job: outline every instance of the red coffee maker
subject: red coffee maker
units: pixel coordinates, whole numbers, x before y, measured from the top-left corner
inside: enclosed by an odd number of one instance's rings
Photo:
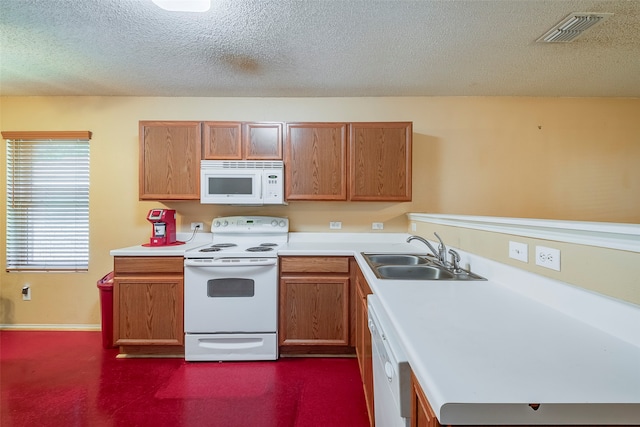
[[[176,244],[176,211],[167,209],[151,209],[147,216],[147,220],[153,224],[153,232],[150,241],[150,246],[164,246]]]

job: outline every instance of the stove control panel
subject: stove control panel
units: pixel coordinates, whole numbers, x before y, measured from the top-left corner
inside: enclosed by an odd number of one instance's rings
[[[261,233],[270,232],[279,233],[288,232],[289,226],[288,218],[263,216],[233,216],[231,217],[221,217],[213,219],[211,228],[212,232],[218,232],[222,230],[226,231],[242,233],[260,232]]]

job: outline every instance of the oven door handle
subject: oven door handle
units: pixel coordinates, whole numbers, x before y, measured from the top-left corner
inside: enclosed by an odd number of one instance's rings
[[[277,265],[277,258],[221,258],[217,259],[185,259],[184,267],[260,267],[273,265]]]

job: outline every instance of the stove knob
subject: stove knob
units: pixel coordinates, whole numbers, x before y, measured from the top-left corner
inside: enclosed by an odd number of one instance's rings
[[[214,221],[213,226],[217,228],[218,227],[221,225],[219,221],[215,220],[217,221]]]
[[[229,225],[229,222],[226,220],[225,220],[222,225],[224,226],[222,227],[225,227]]]
[[[285,227],[286,226],[286,222],[283,220],[282,219],[279,223],[280,228],[281,227]]]
[[[271,226],[274,227],[278,226],[278,221],[274,219],[274,220],[271,221]]]

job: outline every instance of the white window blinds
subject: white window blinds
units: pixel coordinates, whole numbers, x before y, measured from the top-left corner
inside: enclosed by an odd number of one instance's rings
[[[63,132],[51,134],[56,138],[46,139],[31,132],[31,138],[8,138],[3,131],[3,137],[7,138],[7,176],[6,267],[8,271],[84,271],[88,270],[89,245],[89,132]],[[82,137],[71,139],[78,134]]]

